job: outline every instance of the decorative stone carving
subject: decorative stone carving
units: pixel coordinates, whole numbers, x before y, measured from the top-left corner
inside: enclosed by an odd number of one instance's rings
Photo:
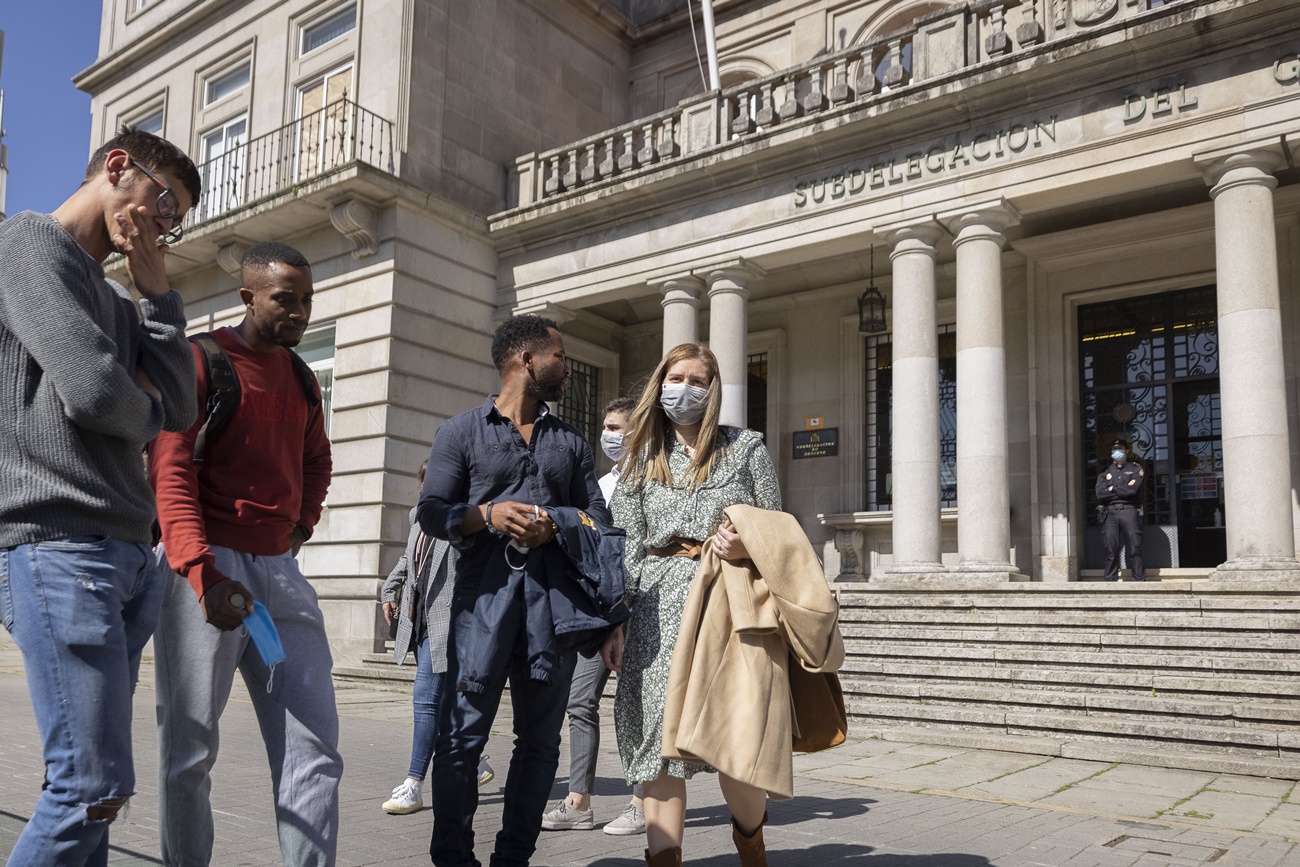
[[[377,251],[376,239],[377,231],[377,214],[374,208],[358,199],[350,198],[335,202],[330,209],[330,220],[334,228],[350,240],[354,247],[352,254],[353,258],[360,259],[374,255]]]
[[[216,255],[217,264],[228,274],[238,279],[240,275],[242,257],[250,245],[236,240],[231,240],[218,248]]]
[[[598,176],[607,178],[614,174],[616,168],[615,157],[615,141],[614,137],[610,136],[604,139],[603,158],[598,167]]]
[[[620,171],[629,171],[637,167],[637,160],[634,142],[634,130],[629,129],[624,131],[623,136],[623,151],[617,161],[617,165]]]
[[[566,161],[567,169],[564,173],[563,178],[563,184],[565,189],[572,189],[577,186],[579,177],[578,160],[578,153],[576,149],[572,149],[568,151]]]
[[[901,41],[896,40],[889,43],[888,64],[883,79],[884,86],[890,88],[898,87],[905,82],[906,72],[902,63],[902,48]]]
[[[1067,0],[1051,0],[1053,7],[1053,19],[1055,28],[1058,32],[1065,29],[1067,21]]]
[[[755,131],[755,124],[749,113],[749,94],[742,93],[735,97],[736,115],[731,121],[730,128],[733,135],[742,136]]]
[[[638,160],[641,165],[649,165],[655,161],[655,154],[654,129],[653,124],[645,124],[642,129],[643,147],[637,154]]]
[[[864,568],[863,553],[865,545],[864,535],[861,529],[837,530],[834,537],[834,545],[840,556],[840,574],[835,578],[835,582],[859,582],[868,580]]]
[[[1016,42],[1023,47],[1043,42],[1045,38],[1045,31],[1042,23],[1037,20],[1039,0],[1031,0],[1023,6],[1024,21],[1016,28]]]
[[[1118,0],[1074,0],[1074,20],[1076,24],[1083,26],[1091,26],[1101,23],[1112,15],[1118,7]]]
[[[550,195],[557,193],[562,189],[560,170],[560,158],[558,154],[550,157],[550,169],[549,174],[544,184],[544,190],[545,194]]]
[[[655,148],[658,159],[662,161],[675,156],[678,151],[673,120],[670,116],[664,120],[660,136]]]
[[[991,57],[999,56],[1010,52],[1012,48],[1011,39],[1005,31],[1005,7],[1000,4],[992,7],[990,21],[993,29],[985,41],[986,54]]]
[[[830,92],[830,100],[837,105],[842,104],[852,98],[852,93],[848,85],[847,60],[842,58],[836,62],[833,74],[833,82]]]
[[[590,143],[585,146],[586,159],[579,176],[582,183],[590,183],[597,179],[596,143]]]
[[[800,106],[796,96],[796,84],[793,76],[788,76],[784,84],[784,100],[778,111],[780,122],[786,122],[800,115]]]
[[[809,113],[814,113],[823,110],[827,104],[826,97],[822,89],[822,69],[814,69],[810,76],[811,90],[803,99],[802,104],[805,111]]]
[[[766,82],[761,87],[759,108],[755,116],[755,121],[758,126],[766,128],[772,125],[776,117],[772,91],[772,82]]]

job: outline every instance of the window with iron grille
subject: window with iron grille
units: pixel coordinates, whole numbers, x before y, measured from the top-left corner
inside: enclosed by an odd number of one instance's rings
[[[600,416],[599,395],[599,370],[596,366],[568,358],[571,374],[565,394],[559,403],[559,417],[580,431],[591,446],[595,455],[599,449],[599,434],[604,419]]]
[[[866,338],[866,416],[864,431],[867,450],[865,511],[884,511],[892,509],[892,335],[886,334]],[[944,325],[938,329],[940,467],[941,507],[957,506],[956,446],[956,350],[954,325]]]
[[[766,434],[768,413],[768,353],[749,354],[747,361],[747,428]]]

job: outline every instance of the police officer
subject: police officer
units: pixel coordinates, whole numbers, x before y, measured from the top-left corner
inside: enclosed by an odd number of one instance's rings
[[[1096,494],[1103,526],[1106,559],[1105,581],[1118,581],[1121,538],[1126,550],[1134,581],[1145,581],[1145,570],[1142,557],[1142,520],[1139,509],[1145,476],[1142,466],[1128,460],[1129,443],[1123,439],[1116,439],[1111,449],[1112,463],[1099,475],[1096,485]]]

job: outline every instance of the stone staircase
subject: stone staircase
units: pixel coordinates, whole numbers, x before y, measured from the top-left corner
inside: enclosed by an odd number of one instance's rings
[[[836,584],[848,657],[841,672],[852,735],[1261,776],[1300,778],[1300,587],[1258,583],[1168,580],[1148,583],[994,584],[886,583]],[[391,650],[366,656],[359,665],[335,667],[336,678],[407,690],[414,678],[414,655],[401,667],[393,665]]]
[[[839,585],[842,625],[848,656],[841,674],[853,733],[898,739],[1267,776],[1300,777],[1300,593],[1278,584],[1184,580],[1133,584],[982,584],[896,583]]]

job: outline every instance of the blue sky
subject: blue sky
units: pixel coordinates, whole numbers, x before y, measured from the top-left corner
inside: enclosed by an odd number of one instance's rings
[[[10,215],[26,209],[49,212],[63,202],[80,183],[90,151],[90,97],[74,88],[71,78],[96,60],[102,4],[97,0],[0,0],[0,29],[5,32],[3,66],[0,70],[0,86],[5,92],[5,143],[9,149],[9,176],[6,210]]]

